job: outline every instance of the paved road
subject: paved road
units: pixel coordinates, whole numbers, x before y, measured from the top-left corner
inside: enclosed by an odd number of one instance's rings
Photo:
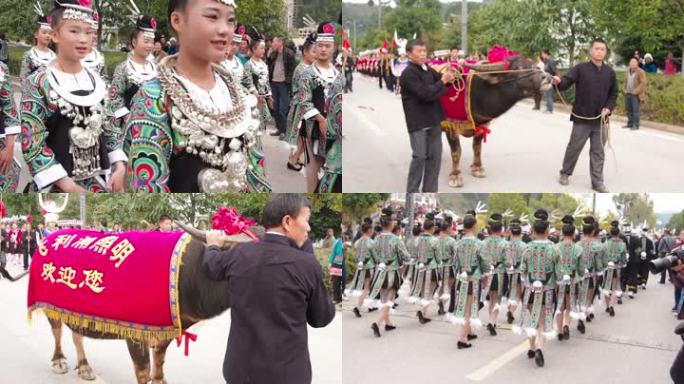
[[[483,148],[483,163],[488,175],[484,180],[470,176],[469,169],[472,159],[472,139],[462,139],[463,153],[461,163],[465,186],[458,189],[448,187],[448,176],[451,169],[451,160],[447,141],[444,137],[439,192],[591,192],[587,143],[568,187],[557,184],[558,174],[571,129],[568,112],[558,112],[550,115],[531,110],[532,103],[522,101],[491,124],[492,133]],[[346,94],[344,99],[345,139],[343,150],[345,192],[388,192],[405,191],[411,152],[400,97],[378,89],[376,81],[356,74],[353,94]],[[681,180],[677,176],[684,161],[684,137],[647,128],[634,132],[620,128],[622,123],[614,121],[612,129],[612,144],[615,156],[609,151],[606,155],[605,180],[608,189],[614,192],[670,192],[681,191]]]
[[[343,349],[344,383],[364,384],[387,383],[420,383],[443,384],[478,383],[534,384],[619,383],[670,383],[669,368],[683,341],[672,332],[677,323],[670,310],[673,304],[673,288],[671,284],[661,285],[651,278],[646,291],[640,291],[634,300],[625,299],[625,304],[616,306],[616,316],[612,319],[604,311],[605,307],[599,304],[595,320],[587,325],[587,332],[582,336],[573,326],[570,341],[548,341],[545,349],[545,367],[539,368],[526,357],[527,343],[524,337],[513,333],[508,325],[501,325],[498,336],[491,337],[483,327],[470,350],[457,350],[457,327],[436,316],[436,307],[431,308],[432,322],[421,326],[415,316],[416,306],[403,303],[395,310],[394,319],[398,329],[377,339],[369,328],[376,316],[364,312],[362,319],[356,319],[351,311],[352,307],[349,302],[344,303],[343,320]],[[486,307],[481,313],[481,318],[486,325]]]
[[[298,172],[287,169],[286,164],[290,152],[290,148],[287,143],[265,133],[262,140],[264,146],[266,173],[272,185],[273,192],[288,192],[293,193],[306,192],[306,181],[304,175],[304,171]],[[18,159],[22,167],[19,184],[19,191],[23,191],[23,189],[31,179],[21,153],[21,143],[18,139],[15,145],[15,158]],[[15,100],[20,100],[20,94],[17,90],[15,93]],[[275,129],[272,125],[270,129]]]
[[[53,383],[63,384],[74,383],[84,383],[73,370],[64,375],[54,375],[49,368],[53,350],[53,340],[49,324],[41,313],[36,314],[31,324],[26,321],[26,295],[29,277],[24,277],[17,282],[11,283],[4,279],[0,281],[0,338],[2,342],[0,349],[0,383],[44,384]],[[183,356],[183,345],[179,349],[174,343],[169,347],[166,358],[165,372],[168,382],[178,384],[209,383],[225,383],[222,377],[222,366],[230,325],[230,311],[220,316],[193,326],[190,331],[198,335],[197,341],[191,344],[189,357]],[[339,314],[329,326],[319,329],[309,328],[309,347],[311,356],[314,384],[341,384],[341,344],[342,320]],[[96,384],[135,383],[134,370],[125,343],[119,340],[109,341],[86,339],[85,344],[87,357],[97,376]],[[69,330],[64,330],[63,345],[70,367],[74,368],[76,355]],[[11,270],[13,276],[20,272],[16,268]]]

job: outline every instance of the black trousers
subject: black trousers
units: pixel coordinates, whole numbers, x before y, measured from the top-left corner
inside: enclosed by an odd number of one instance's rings
[[[572,175],[581,152],[588,139],[590,142],[590,171],[592,186],[595,187],[603,186],[603,172],[605,155],[601,135],[601,129],[600,124],[579,122],[573,122],[573,129],[569,141],[567,145],[562,167],[560,173],[568,176]]]
[[[627,264],[627,283],[629,286],[629,290],[636,293],[636,288],[639,283],[639,272],[640,262],[632,262]]]
[[[343,278],[340,276],[332,276],[331,279],[333,291],[333,300],[336,304],[342,302],[342,284]]]
[[[638,276],[639,274],[639,283],[644,285],[647,284],[649,275],[649,271],[648,267],[649,263],[649,260],[643,260],[639,265]]]
[[[27,270],[30,264],[30,258],[32,261],[32,254],[34,250],[34,249],[23,248],[22,250],[23,254],[23,267],[26,271]]]

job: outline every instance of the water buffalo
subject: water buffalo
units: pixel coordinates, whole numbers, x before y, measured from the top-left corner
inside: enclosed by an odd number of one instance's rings
[[[193,237],[186,249],[180,270],[178,284],[181,321],[184,330],[202,320],[209,319],[219,315],[229,308],[227,295],[228,285],[227,281],[219,282],[213,282],[203,277],[201,268],[204,254],[205,242],[205,233],[182,223],[176,223]],[[137,383],[142,384],[150,382],[157,384],[167,383],[164,377],[163,367],[167,348],[173,339],[166,340],[153,344],[130,339],[126,339],[129,353],[133,361]],[[96,377],[86,358],[83,343],[83,336],[98,339],[122,339],[119,335],[66,325],[72,330],[73,338],[77,353],[77,369],[80,379],[95,381]],[[62,321],[49,319],[55,341],[55,347],[52,359],[52,369],[55,373],[63,374],[69,371],[66,358],[61,347]],[[228,248],[236,243],[251,241],[251,237],[242,234],[225,237],[225,243]],[[251,230],[253,234],[259,237],[263,234],[263,228],[258,227]],[[150,350],[152,350],[152,366],[150,362]]]
[[[506,58],[508,68],[504,70],[506,65],[504,62],[492,63],[464,64],[468,68],[476,71],[471,83],[470,98],[470,108],[476,126],[488,127],[492,120],[502,115],[520,100],[527,97],[533,96],[535,92],[548,90],[551,85],[546,75],[538,69],[532,60],[515,56]],[[482,178],[486,176],[481,157],[483,137],[483,131],[452,129],[446,131],[451,151],[452,161],[452,171],[449,177],[449,187],[463,187],[463,182],[460,167],[460,160],[462,151],[459,136],[472,137],[474,156],[471,166],[471,175]]]

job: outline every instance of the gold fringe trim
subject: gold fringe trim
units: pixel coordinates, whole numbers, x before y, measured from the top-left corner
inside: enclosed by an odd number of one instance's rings
[[[178,331],[177,337],[182,336],[183,331],[182,324],[180,304],[179,289],[179,282],[180,268],[182,264],[182,259],[186,251],[187,247],[190,243],[192,239],[192,236],[186,233],[184,233],[179,240],[174,251],[174,252],[178,251],[178,255],[175,266],[176,272],[174,278],[173,283],[176,288],[171,294],[176,302],[177,303],[174,314],[177,320],[177,324],[176,324]]]
[[[169,330],[153,329],[137,329],[131,328],[120,323],[109,322],[98,319],[94,319],[85,315],[77,314],[67,311],[49,308],[31,308],[29,313],[34,310],[42,310],[48,319],[60,321],[71,327],[102,333],[113,334],[126,339],[131,339],[153,343],[173,339],[182,334],[182,330],[174,329]]]

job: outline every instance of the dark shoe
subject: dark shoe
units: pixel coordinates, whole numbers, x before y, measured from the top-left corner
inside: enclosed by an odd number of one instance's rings
[[[535,351],[531,349],[529,351],[528,349],[527,356],[530,360],[531,359],[535,357]]]
[[[584,334],[585,332],[585,326],[583,321],[581,319],[578,323],[577,328],[580,333]]]
[[[608,189],[604,186],[606,185],[600,185],[598,186],[593,186],[592,189],[597,192],[600,193],[609,193]]]
[[[609,313],[610,311],[610,307],[607,307],[605,310],[606,313]]]
[[[507,313],[507,322],[508,324],[512,324],[515,319],[513,315],[509,310]]]
[[[276,132],[271,133],[268,135],[273,136],[280,136],[280,133],[276,131]]]
[[[447,312],[444,311],[444,307],[442,302],[440,300],[439,304],[438,315],[443,315]]]
[[[477,335],[473,334],[469,334],[467,335],[467,339],[468,341],[472,340],[477,339]]]
[[[464,343],[459,341],[457,344],[458,349],[464,349],[472,347],[472,344],[468,343]]]
[[[589,316],[589,319],[593,320],[595,316],[592,312]]]
[[[296,164],[298,165],[292,165],[288,160],[287,164],[287,168],[290,170],[297,171],[297,172],[301,171],[301,170],[303,166],[301,163]]]
[[[480,310],[484,307],[484,303],[480,301],[478,306],[478,310]]]
[[[585,321],[588,323],[592,321],[592,318],[590,314],[589,316],[587,316]]]
[[[369,308],[368,310],[369,314],[371,312],[377,311],[379,309],[377,308]]]
[[[386,323],[385,327],[385,331],[391,331],[397,328],[395,327],[397,326],[387,325]]]
[[[569,184],[569,176],[564,174],[561,174],[559,178],[559,182],[560,184],[565,186]]]
[[[431,321],[431,319],[424,317],[421,311],[417,311],[417,316],[421,324],[425,324]]]
[[[564,326],[563,329],[563,336],[565,340],[568,340],[570,336],[569,329],[569,327],[568,326]]]
[[[634,131],[635,130],[639,130],[639,127],[638,126],[634,126],[634,127],[629,128]]]
[[[613,307],[610,307],[610,309],[609,313],[611,317],[614,317],[615,316],[615,312]]]
[[[372,331],[373,329],[373,335],[374,333],[375,337],[381,337],[381,336],[378,325],[374,322],[371,327]]]
[[[624,126],[621,127],[624,128],[630,128],[634,127],[630,124],[628,124]]]
[[[359,309],[355,307],[353,310],[354,315],[358,318],[362,317],[361,316]]]
[[[399,305],[400,304],[394,303],[392,307],[392,309],[396,309]]]
[[[543,367],[544,365],[544,358],[541,349],[537,349],[535,353],[535,362],[538,367]]]
[[[622,303],[622,299],[620,296],[617,300],[617,304],[621,305]]]
[[[279,140],[282,141],[286,140],[285,139],[285,135],[284,134],[280,134],[279,136]]]
[[[564,340],[564,336],[563,333],[559,333],[558,332],[557,337],[559,341],[563,341]]]
[[[493,324],[489,323],[487,325],[487,329],[488,329],[491,336],[496,336],[497,334],[495,327],[496,328]]]

